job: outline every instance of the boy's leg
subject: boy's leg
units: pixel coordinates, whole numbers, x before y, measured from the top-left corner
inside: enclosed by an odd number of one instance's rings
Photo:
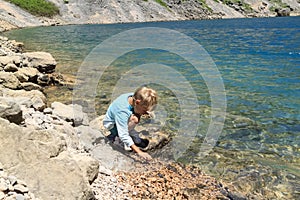
[[[129,119],[128,124],[128,130],[129,132],[132,131],[139,122],[139,119],[136,115],[132,114]]]
[[[135,144],[140,143],[140,141],[139,134],[134,130],[135,126],[139,123],[139,119],[136,115],[132,114],[128,122],[128,130],[129,134],[132,138]]]
[[[118,133],[116,125],[115,124],[113,128],[108,131],[110,131],[110,135],[107,136],[108,140],[114,142],[116,137],[118,136]]]
[[[139,123],[140,119],[139,117],[133,114],[130,118],[128,124],[128,128],[129,134],[132,138],[135,144],[139,147],[140,147],[144,148],[148,146],[149,142],[148,140],[143,139],[139,137],[139,133],[138,132],[134,130],[135,126]]]

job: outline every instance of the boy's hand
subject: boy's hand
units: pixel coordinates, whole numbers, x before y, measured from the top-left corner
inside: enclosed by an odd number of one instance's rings
[[[152,158],[148,153],[144,152],[142,152],[142,151],[138,153],[139,156],[146,160],[152,160]]]
[[[138,147],[134,144],[131,146],[130,146],[132,150],[136,152],[140,157],[146,160],[152,160],[152,157],[147,153],[140,150],[139,147]]]

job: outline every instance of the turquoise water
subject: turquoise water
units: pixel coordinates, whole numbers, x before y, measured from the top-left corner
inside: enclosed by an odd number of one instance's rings
[[[188,151],[189,162],[197,162],[206,170],[225,180],[230,181],[243,191],[254,194],[263,194],[272,199],[298,199],[300,191],[300,97],[300,17],[287,17],[285,18],[268,18],[169,22],[103,25],[78,25],[55,27],[42,27],[10,31],[4,34],[10,38],[24,42],[28,50],[38,50],[50,52],[58,62],[58,72],[75,74],[82,61],[93,48],[112,35],[135,28],[148,27],[158,27],[172,29],[183,33],[197,41],[207,51],[214,61],[220,72],[225,85],[227,100],[227,112],[232,116],[247,117],[255,123],[250,126],[237,128],[231,127],[232,119],[227,119],[223,132],[210,156],[204,159],[198,159],[195,150]],[[115,75],[107,78],[106,92],[114,85],[122,73],[134,66],[154,62],[159,62],[172,67],[184,75],[198,94],[198,104],[210,106],[210,99],[206,86],[201,77],[196,75],[194,70],[187,61],[171,53],[158,50],[145,49],[140,51],[134,51],[119,58],[111,69]],[[200,132],[198,142],[202,142],[203,136]],[[165,92],[165,97],[171,92]],[[174,104],[174,110],[179,109]],[[172,102],[176,104],[176,99]]]

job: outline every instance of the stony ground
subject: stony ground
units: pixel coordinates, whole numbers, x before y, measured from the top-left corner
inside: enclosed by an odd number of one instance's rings
[[[136,170],[131,172],[115,172],[105,169],[100,169],[99,176],[92,185],[96,198],[101,200],[108,199],[162,199],[189,199],[193,200],[206,199],[247,199],[239,195],[235,194],[227,187],[212,177],[204,174],[200,169],[194,166],[185,166],[181,164],[173,162],[163,162],[155,160],[150,162],[136,162]]]

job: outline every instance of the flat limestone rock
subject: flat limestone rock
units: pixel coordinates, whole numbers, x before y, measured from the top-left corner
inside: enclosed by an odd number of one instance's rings
[[[88,183],[94,179],[93,174],[98,174],[98,162],[90,157],[85,158],[85,156],[72,154],[66,147],[66,143],[60,133],[54,130],[36,130],[27,128],[23,128],[10,123],[6,120],[0,118],[0,139],[1,143],[0,148],[0,161],[2,164],[4,169],[10,174],[26,182],[28,188],[37,198],[44,199],[95,199]]]

